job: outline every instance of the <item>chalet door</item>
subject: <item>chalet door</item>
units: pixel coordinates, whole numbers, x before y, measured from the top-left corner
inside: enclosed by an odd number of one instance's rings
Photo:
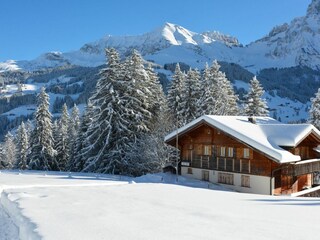
[[[209,171],[207,171],[203,170],[202,173],[202,180],[205,181],[209,181]]]

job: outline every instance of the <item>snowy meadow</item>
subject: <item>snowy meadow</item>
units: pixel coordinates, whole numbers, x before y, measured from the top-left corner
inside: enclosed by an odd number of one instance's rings
[[[76,173],[72,174],[55,172],[23,171],[1,171],[0,176],[1,201],[0,214],[0,239],[300,239],[304,238],[311,239],[317,234],[320,209],[320,200],[316,198],[305,198],[279,197],[239,193],[230,191],[222,186],[181,177],[176,181],[176,176],[168,174],[151,174],[136,178],[132,178],[109,175],[85,174]]]

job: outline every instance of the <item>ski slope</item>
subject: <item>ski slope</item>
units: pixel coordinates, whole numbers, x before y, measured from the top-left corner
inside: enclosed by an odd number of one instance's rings
[[[6,234],[12,239],[73,239],[188,239],[313,239],[318,233],[318,224],[320,209],[320,200],[315,198],[276,197],[232,192],[221,186],[181,177],[176,181],[176,176],[164,174],[147,175],[136,179],[131,178],[107,175],[54,173],[36,172],[0,172],[1,203],[0,222],[8,227],[8,221],[12,221],[18,230],[8,229],[0,234]],[[7,212],[8,217],[3,217],[3,211]]]

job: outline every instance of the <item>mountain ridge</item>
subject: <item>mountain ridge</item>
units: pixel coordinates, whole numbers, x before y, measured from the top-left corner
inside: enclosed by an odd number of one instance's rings
[[[184,62],[193,67],[202,68],[206,62],[210,62],[215,59],[222,61],[238,64],[250,71],[255,73],[263,69],[275,67],[280,68],[299,66],[305,66],[316,70],[320,70],[320,0],[312,0],[307,9],[305,16],[294,18],[291,22],[282,24],[273,28],[270,32],[263,37],[245,46],[239,43],[238,38],[215,31],[209,31],[201,33],[196,33],[176,24],[166,22],[161,26],[149,32],[140,35],[126,36],[115,36],[107,35],[97,40],[83,45],[79,50],[61,53],[62,52],[51,52],[45,53],[30,61],[8,61],[0,63],[0,71],[24,70],[31,71],[47,68],[58,67],[66,65],[73,65],[93,67],[101,65],[105,62],[104,49],[108,47],[113,47],[117,49],[122,56],[127,56],[134,49],[138,50],[147,60],[151,60],[159,64],[171,62]]]

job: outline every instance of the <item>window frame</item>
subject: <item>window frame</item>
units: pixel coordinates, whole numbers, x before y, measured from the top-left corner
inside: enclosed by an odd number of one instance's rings
[[[243,148],[243,158],[245,159],[249,159],[250,157],[250,149],[248,148]]]
[[[219,156],[222,157],[226,157],[226,147],[224,146],[220,146]]]
[[[231,158],[235,157],[234,156],[234,148],[232,147],[228,147],[228,152],[227,156]]]
[[[211,154],[211,145],[204,145],[203,150],[203,155],[208,156],[212,155]]]

